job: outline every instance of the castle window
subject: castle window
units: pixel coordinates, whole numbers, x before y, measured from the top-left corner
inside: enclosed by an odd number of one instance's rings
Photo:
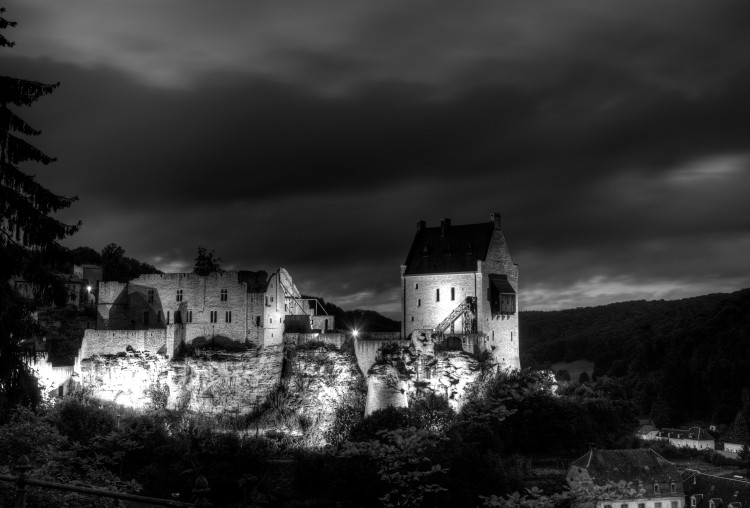
[[[182,289],[178,289],[176,292],[176,301],[180,302],[183,301],[183,291]]]
[[[454,301],[455,299],[455,288],[452,287],[451,290],[451,301]]]
[[[421,299],[418,299],[418,307],[421,306]]]
[[[604,508],[612,508],[612,505],[608,504],[606,504],[605,503]]]
[[[655,482],[654,485],[654,493],[659,493],[660,491],[660,486],[658,482]]]
[[[419,289],[419,284],[417,283],[415,283],[415,289]]]
[[[411,316],[411,320],[413,323],[414,319],[414,316]]]
[[[269,318],[269,324],[272,324],[273,322],[272,318]]]
[[[210,322],[212,323],[216,323],[217,321],[217,316],[218,312],[216,311],[210,311]]]
[[[679,508],[679,502],[677,501],[672,501],[671,504],[671,508]]]
[[[162,311],[157,311],[157,323],[161,323],[162,321]]]
[[[193,317],[192,310],[188,310],[187,313],[186,320],[188,323],[192,323],[193,321]]]
[[[154,301],[154,291],[153,289],[149,289],[147,293],[148,297],[148,301],[149,303],[153,303]]]
[[[695,496],[691,496],[691,500],[690,503],[691,507],[696,507],[697,505],[697,498]]]
[[[440,300],[440,289],[438,289],[440,288],[436,289],[436,301],[439,302]]]
[[[166,316],[166,324],[169,324],[170,320],[170,311],[167,311]]]
[[[220,294],[220,300],[223,301],[227,301],[228,297],[227,289],[221,289]]]
[[[670,484],[670,490],[672,493],[676,492],[676,485],[674,481],[673,480]]]
[[[270,298],[271,303],[272,302],[274,301],[274,297],[272,295]]]
[[[261,316],[256,316],[256,326],[261,326]]]
[[[646,507],[645,503],[638,503],[638,508],[646,508]]]
[[[660,502],[655,502],[655,505],[654,503],[655,508],[662,508],[662,503]]]
[[[626,503],[622,503],[620,508],[628,508],[628,504]]]
[[[143,324],[146,325],[149,323],[149,313],[148,311],[144,311],[143,313],[142,320]]]
[[[225,322],[230,323],[231,323],[232,319],[232,312],[230,311],[226,311],[225,314]]]
[[[514,338],[514,333],[512,330],[510,333],[510,341],[513,342]]]

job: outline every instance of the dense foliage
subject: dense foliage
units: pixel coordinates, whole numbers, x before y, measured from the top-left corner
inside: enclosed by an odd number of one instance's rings
[[[731,423],[742,406],[741,393],[750,387],[750,288],[730,294],[715,294],[673,301],[633,301],[597,307],[547,312],[524,312],[520,315],[522,364],[540,367],[563,361],[586,359],[596,362],[594,377],[605,375],[622,379],[629,395],[636,403],[639,413],[652,417],[657,425],[664,426],[679,424],[689,419],[703,419],[718,423]]]
[[[57,242],[77,231],[80,225],[67,225],[55,219],[52,215],[59,210],[69,207],[76,198],[55,195],[20,168],[19,164],[32,163],[46,165],[55,161],[27,141],[29,137],[39,135],[40,131],[33,128],[16,113],[16,108],[29,106],[55,90],[60,84],[48,84],[0,75],[0,420],[8,417],[8,408],[20,403],[32,403],[36,396],[35,384],[28,373],[22,358],[22,351],[18,346],[21,339],[32,334],[36,326],[29,317],[36,302],[26,300],[17,295],[9,283],[14,276],[21,276],[35,286],[40,300],[60,302],[64,299],[64,289],[48,268],[64,251]],[[4,9],[0,9],[0,31],[16,25],[3,17]],[[0,33],[0,47],[11,47],[15,44]]]

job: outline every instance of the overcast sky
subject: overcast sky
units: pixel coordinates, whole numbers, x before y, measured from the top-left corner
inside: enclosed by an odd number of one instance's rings
[[[17,46],[0,50],[0,74],[63,84],[55,93],[18,113],[44,132],[34,143],[59,161],[47,167],[25,167],[54,192],[81,198],[61,218],[84,221],[82,231],[66,243],[100,248],[115,241],[130,255],[168,271],[189,271],[198,245],[216,250],[227,268],[271,270],[286,266],[303,293],[319,295],[346,308],[370,308],[398,317],[400,270],[420,218],[435,226],[445,216],[457,224],[489,221],[490,212],[500,211],[514,261],[520,265],[521,310],[588,306],[633,299],[669,299],[750,287],[750,4],[745,0],[356,1],[132,0],[6,0],[7,16],[19,25],[4,32]]]

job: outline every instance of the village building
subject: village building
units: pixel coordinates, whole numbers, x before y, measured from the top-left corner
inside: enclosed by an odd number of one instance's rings
[[[735,478],[721,477],[703,473],[691,469],[687,469],[682,472],[683,483],[686,499],[686,507],[695,508],[747,508],[750,504],[750,482],[741,478]]]
[[[573,508],[581,507],[596,508],[685,508],[685,494],[679,472],[674,465],[652,450],[647,448],[624,450],[593,450],[571,463],[566,474],[566,481],[572,489],[581,488],[593,495],[573,504]],[[594,486],[605,487],[610,481],[616,484],[621,482],[635,490],[635,494],[622,493],[614,498],[607,496],[597,497]]]
[[[487,351],[499,365],[511,368],[520,368],[519,353],[518,300],[518,266],[513,263],[501,225],[500,214],[492,213],[489,222],[454,226],[449,218],[443,219],[439,227],[428,227],[424,221],[417,221],[417,231],[405,262],[401,267],[402,291],[402,336],[406,339],[416,332],[433,336],[449,348],[462,349],[475,354]]]
[[[715,440],[713,436],[703,429],[699,427],[692,427],[688,429],[663,428],[651,439],[666,441],[675,446],[682,448],[691,448],[699,450],[707,449],[711,450],[715,450]]]

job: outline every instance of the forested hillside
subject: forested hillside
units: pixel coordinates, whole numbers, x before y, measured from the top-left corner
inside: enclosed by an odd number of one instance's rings
[[[569,361],[583,358],[596,362],[594,377],[605,375],[621,378],[642,415],[651,415],[659,425],[672,425],[692,419],[703,419],[718,423],[731,423],[740,409],[750,414],[750,288],[729,294],[715,294],[673,301],[632,301],[596,307],[547,312],[537,311],[521,312],[520,322],[522,366],[543,367],[559,361]]]

